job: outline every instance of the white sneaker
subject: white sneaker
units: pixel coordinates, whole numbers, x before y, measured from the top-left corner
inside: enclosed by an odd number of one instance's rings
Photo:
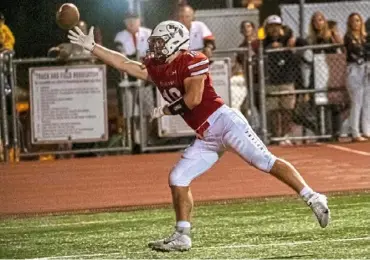
[[[330,218],[330,211],[327,204],[327,197],[324,195],[318,193],[314,193],[309,199],[306,204],[311,208],[315,215],[321,227],[324,228],[329,224]]]
[[[192,244],[191,239],[189,235],[182,232],[176,231],[169,237],[164,239],[163,239],[151,242],[147,245],[150,247],[154,250],[159,251],[186,251],[191,249]]]

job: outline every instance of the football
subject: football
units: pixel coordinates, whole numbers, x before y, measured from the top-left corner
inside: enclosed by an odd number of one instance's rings
[[[72,29],[75,25],[76,26],[79,21],[80,17],[80,14],[78,9],[74,4],[70,3],[64,3],[59,9],[56,14],[56,22],[61,29],[66,30]]]

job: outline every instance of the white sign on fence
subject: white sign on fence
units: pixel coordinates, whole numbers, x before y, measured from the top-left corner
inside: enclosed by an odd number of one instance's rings
[[[50,67],[34,67],[29,69],[31,101],[31,115],[32,143],[36,144],[47,143],[86,142],[104,141],[108,139],[107,108],[106,79],[106,69],[105,65],[80,65],[76,66]]]
[[[225,104],[230,105],[230,79],[231,63],[230,58],[216,58],[210,66],[210,74],[212,78],[213,86],[215,90],[224,100]],[[190,136],[195,135],[194,131],[184,121],[181,116],[165,116],[160,118],[158,122],[159,131],[158,132],[160,137],[173,137]],[[158,106],[163,106],[167,103],[161,96],[161,95],[157,89],[157,102]]]

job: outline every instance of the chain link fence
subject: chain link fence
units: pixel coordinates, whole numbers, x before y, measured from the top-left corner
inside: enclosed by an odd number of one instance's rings
[[[262,42],[256,50],[250,46],[238,48],[244,39],[241,32],[240,23],[245,20],[252,21],[258,30],[259,24],[259,10],[248,10],[241,8],[219,10],[210,8],[205,10],[196,10],[195,19],[204,22],[215,36],[216,50],[213,54],[215,62],[213,66],[215,85],[225,86],[223,95],[229,106],[240,110],[247,118],[256,132],[266,143],[293,144],[335,139],[339,136],[348,134],[348,117],[350,106],[350,99],[346,89],[346,59],[342,45],[322,45],[290,48],[262,49]],[[189,132],[181,119],[168,122],[149,121],[150,113],[154,107],[161,104],[161,97],[154,86],[131,78],[112,68],[107,68],[108,116],[110,137],[107,142],[95,142],[87,144],[47,145],[32,145],[30,134],[29,67],[46,67],[61,66],[77,63],[72,60],[68,62],[57,59],[42,59],[4,61],[2,67],[9,62],[14,72],[14,83],[5,83],[7,76],[3,73],[3,87],[6,93],[5,85],[13,85],[16,100],[14,105],[6,108],[7,117],[11,118],[6,127],[3,120],[1,130],[3,146],[11,148],[19,143],[21,156],[47,155],[54,154],[60,157],[67,156],[71,153],[86,153],[94,155],[116,151],[138,152],[181,149],[185,147],[194,140],[194,134]],[[295,36],[300,35],[300,22],[303,21],[304,37],[306,38],[312,14],[319,10],[330,20],[336,21],[341,35],[345,34],[347,18],[351,12],[358,11],[367,21],[370,8],[370,3],[366,1],[347,1],[349,2],[304,4],[301,10],[299,5],[280,5],[284,25],[292,29]],[[135,6],[141,17],[142,25],[152,29],[159,22],[169,19],[175,19],[177,1],[170,3],[160,0],[134,0]],[[18,117],[11,117],[13,106]],[[174,132],[178,130],[178,134],[168,134],[167,129]],[[12,95],[4,95],[5,98],[12,100]],[[17,135],[12,135],[13,124]],[[300,20],[300,12],[305,16]],[[3,131],[10,133],[8,137]]]
[[[267,127],[271,141],[282,143],[300,142],[303,140],[308,140],[315,141],[321,139],[330,139],[338,137],[345,131],[345,119],[348,114],[349,104],[349,98],[346,87],[346,58],[344,54],[340,52],[340,47],[337,47],[339,53],[325,53],[328,49],[333,49],[333,45],[327,46],[310,46],[298,48],[272,49],[265,51],[265,63],[266,79],[265,84],[266,94],[266,109]]]
[[[312,46],[282,50],[262,50],[263,57],[248,52],[248,48],[241,50],[236,48],[243,40],[239,25],[244,19],[253,22],[258,28],[259,14],[257,10],[248,10],[242,9],[211,10],[195,10],[195,20],[204,22],[210,29],[215,36],[217,48],[213,56],[219,58],[227,57],[231,59],[233,71],[230,75],[230,106],[240,110],[248,119],[256,132],[267,140],[277,143],[301,143],[308,140],[313,141],[334,139],[346,131],[346,118],[348,114],[349,100],[345,85],[346,65],[344,53],[329,53],[325,50],[334,46]],[[136,140],[146,140],[143,150],[149,150],[161,147],[166,150],[167,144],[176,147],[181,147],[183,139],[186,143],[192,140],[179,130],[179,138],[170,138],[162,136],[160,124],[148,124],[145,114],[145,103],[148,96],[142,91],[141,96],[142,115],[140,121],[141,137]],[[168,19],[176,19],[174,5],[167,5],[164,13],[160,0],[149,1],[140,0],[138,6],[144,25],[151,28],[161,21]],[[243,68],[234,70],[236,57],[243,56]],[[291,26],[296,36],[299,25],[299,12],[298,17],[292,25],[284,21],[286,25]],[[154,102],[158,105],[159,94],[154,90]],[[176,121],[180,130],[183,126],[181,122]],[[322,5],[317,6],[309,5],[312,10]],[[299,10],[299,5],[295,5],[294,10]],[[265,93],[261,91],[263,84]],[[361,8],[363,3],[357,3]]]
[[[325,16],[327,20],[336,22],[338,32],[343,36],[347,29],[347,18],[351,13],[356,12],[360,13],[364,18],[367,22],[367,26],[368,32],[370,29],[370,15],[369,17],[370,9],[370,1],[342,1],[326,3],[324,0],[319,3],[308,3],[301,6],[298,4],[284,4],[280,5],[281,15],[284,22],[287,25],[293,30],[295,35],[307,36],[309,34],[309,30],[311,19],[315,12],[319,11]],[[300,26],[303,30],[303,35],[301,35]],[[301,26],[301,21],[303,23]]]

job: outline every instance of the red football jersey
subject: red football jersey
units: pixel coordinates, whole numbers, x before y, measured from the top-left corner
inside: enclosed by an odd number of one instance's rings
[[[191,51],[182,51],[171,63],[161,64],[157,64],[151,59],[145,61],[145,63],[149,76],[156,85],[162,96],[167,102],[171,103],[182,97],[185,93],[184,80],[189,77],[200,75],[206,75],[203,94],[201,103],[190,111],[184,113],[182,116],[186,123],[194,130],[198,129],[208,118],[215,111],[224,104],[223,100],[216,93],[212,85],[212,81],[209,74],[209,60],[205,55],[199,52]]]

